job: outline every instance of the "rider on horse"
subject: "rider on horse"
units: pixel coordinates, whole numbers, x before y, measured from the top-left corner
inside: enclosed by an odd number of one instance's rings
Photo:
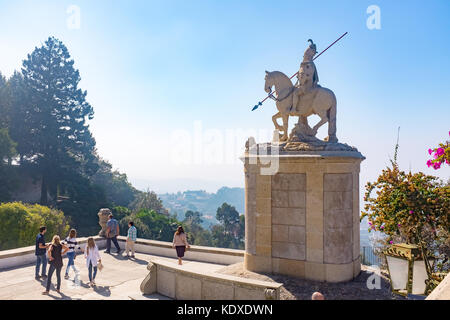
[[[304,52],[303,60],[301,63],[299,71],[297,74],[298,79],[296,84],[296,88],[293,94],[293,103],[292,108],[295,110],[300,97],[308,93],[313,89],[317,87],[319,79],[316,67],[313,61],[313,56],[317,53],[316,46],[311,39],[307,40],[310,44],[308,48]]]

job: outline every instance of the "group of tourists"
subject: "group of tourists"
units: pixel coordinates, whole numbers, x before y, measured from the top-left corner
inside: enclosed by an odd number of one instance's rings
[[[101,263],[101,258],[96,244],[93,237],[88,238],[87,243],[84,249],[79,246],[76,237],[76,229],[71,229],[68,236],[62,241],[58,235],[54,235],[50,244],[45,244],[45,234],[47,230],[45,226],[40,228],[39,233],[36,238],[36,246],[35,253],[37,257],[35,272],[35,280],[47,279],[46,289],[43,293],[45,296],[49,294],[51,284],[51,280],[54,273],[56,274],[57,282],[56,291],[60,294],[61,282],[61,273],[63,265],[63,260],[62,256],[67,253],[68,262],[65,273],[65,279],[69,279],[69,271],[71,266],[76,274],[80,274],[74,263],[76,255],[75,249],[79,249],[83,252],[85,257],[89,275],[89,285],[94,287],[97,268]],[[47,260],[50,265],[48,272],[46,275]],[[41,275],[39,275],[41,268],[42,265]],[[94,269],[93,276],[92,273],[92,269]]]
[[[56,291],[60,294],[61,284],[61,273],[63,265],[63,255],[67,254],[68,261],[64,278],[69,280],[69,272],[71,267],[77,276],[80,271],[75,267],[76,249],[81,250],[84,254],[88,271],[89,281],[89,286],[95,286],[95,280],[98,270],[102,270],[103,266],[101,262],[101,257],[97,246],[93,237],[88,238],[84,249],[79,246],[77,239],[77,233],[75,229],[71,229],[68,236],[62,242],[59,235],[54,235],[50,244],[46,244],[45,239],[46,227],[42,225],[36,238],[36,246],[35,251],[36,259],[35,280],[47,279],[46,286],[46,290],[41,294],[48,295],[50,290],[52,276],[55,272],[57,280]],[[110,253],[112,242],[116,248],[118,254],[122,253],[117,238],[119,234],[119,223],[110,213],[106,228],[106,248],[105,253]],[[178,264],[181,265],[186,249],[190,247],[187,241],[186,234],[180,225],[174,235],[172,247],[176,249],[178,260]],[[126,257],[135,258],[135,243],[137,239],[137,230],[132,220],[128,224],[128,230],[126,242]],[[47,276],[47,260],[50,265]],[[131,251],[131,256],[128,255]],[[39,274],[41,269],[41,276]]]

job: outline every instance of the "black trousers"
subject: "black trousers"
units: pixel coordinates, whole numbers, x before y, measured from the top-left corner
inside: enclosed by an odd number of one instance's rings
[[[111,246],[111,241],[113,242],[118,252],[119,250],[120,252],[120,247],[117,240],[117,236],[113,236],[115,237],[107,238],[106,251],[109,252],[110,252]]]
[[[56,266],[53,264],[51,264],[49,269],[48,276],[47,280],[46,291],[49,291],[50,290],[51,280],[53,274],[56,269],[57,285],[57,290],[59,290],[61,285],[61,274],[62,266]]]

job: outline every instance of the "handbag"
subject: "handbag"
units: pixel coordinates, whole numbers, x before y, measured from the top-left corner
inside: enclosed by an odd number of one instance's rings
[[[103,268],[103,264],[100,262],[99,261],[97,266],[99,271],[101,271]]]

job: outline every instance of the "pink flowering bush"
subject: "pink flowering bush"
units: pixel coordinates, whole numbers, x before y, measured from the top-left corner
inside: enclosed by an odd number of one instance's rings
[[[427,162],[427,166],[429,167],[433,167],[435,170],[439,169],[444,162],[448,165],[450,165],[450,142],[446,141],[445,143],[440,143],[438,148],[430,149],[428,151],[429,155],[433,155],[433,159],[429,159]],[[450,136],[450,131],[449,134]]]
[[[381,252],[392,244],[405,242],[418,245],[434,253],[438,253],[437,262],[433,271],[446,271],[450,269],[450,184],[445,184],[436,177],[425,174],[421,172],[415,173],[401,171],[395,161],[392,166],[385,169],[375,182],[367,182],[364,200],[365,204],[360,219],[368,218],[369,232],[376,231],[383,235],[374,244],[374,253],[381,256]]]

